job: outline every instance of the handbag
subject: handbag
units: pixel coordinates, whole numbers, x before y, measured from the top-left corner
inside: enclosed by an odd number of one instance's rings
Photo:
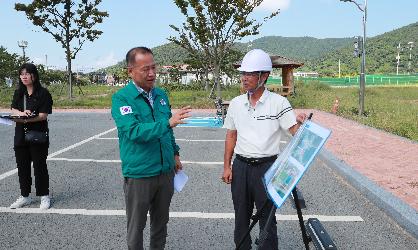
[[[33,144],[37,144],[46,143],[48,140],[48,132],[38,131],[30,130],[32,131],[26,131],[25,129],[25,141]]]
[[[24,140],[29,143],[34,144],[39,144],[46,143],[48,140],[48,132],[31,130],[28,130],[26,126],[24,126],[24,131],[25,133]],[[24,95],[24,110],[26,110],[26,95]]]

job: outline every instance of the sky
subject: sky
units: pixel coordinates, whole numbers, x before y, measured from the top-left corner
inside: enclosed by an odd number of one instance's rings
[[[73,61],[73,71],[82,71],[87,72],[114,64],[124,59],[126,53],[130,48],[138,46],[146,46],[151,48],[168,43],[167,38],[176,33],[169,27],[170,23],[179,27],[185,19],[173,0],[103,0],[98,9],[108,12],[109,17],[104,19],[103,23],[94,27],[104,32],[95,42],[86,42]],[[362,19],[363,13],[353,3],[336,0],[264,0],[263,4],[253,13],[252,17],[260,21],[275,9],[280,8],[280,13],[261,27],[259,35],[245,38],[242,42],[246,42],[264,36],[273,36],[296,37],[309,36],[317,38],[333,38],[352,37],[362,34]],[[65,69],[66,63],[64,49],[54,40],[50,34],[44,32],[28,20],[23,12],[14,11],[14,2],[27,3],[32,2],[28,0],[0,0],[0,46],[5,47],[8,52],[22,55],[22,48],[18,47],[18,41],[24,40],[29,42],[24,54],[37,64],[43,64],[54,68]],[[418,21],[418,0],[367,0],[367,37],[372,37]],[[366,0],[356,0],[360,5],[364,6]]]

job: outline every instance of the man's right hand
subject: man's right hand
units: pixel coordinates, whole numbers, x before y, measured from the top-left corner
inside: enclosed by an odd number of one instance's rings
[[[179,124],[183,124],[187,123],[182,119],[185,119],[191,117],[191,113],[190,115],[191,110],[190,106],[186,106],[186,107],[181,108],[178,112],[174,113],[172,117],[169,120],[169,124],[171,128],[175,127]]]
[[[226,184],[230,184],[232,181],[232,170],[231,166],[226,166],[228,167],[224,167],[224,169],[222,177],[221,176],[222,181],[226,183]]]

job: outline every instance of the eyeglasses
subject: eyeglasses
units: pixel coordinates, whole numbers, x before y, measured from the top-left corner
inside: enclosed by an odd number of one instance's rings
[[[264,73],[260,71],[252,72],[247,72],[241,71],[243,72],[240,72],[241,77],[257,77],[261,75],[261,73]]]

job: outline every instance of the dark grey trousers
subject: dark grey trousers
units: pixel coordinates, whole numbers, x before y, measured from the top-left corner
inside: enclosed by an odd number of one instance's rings
[[[169,220],[169,208],[174,191],[174,171],[172,172],[153,177],[134,179],[136,178],[125,178],[124,186],[127,220],[127,239],[128,249],[135,249],[143,250],[143,231],[146,225],[148,211],[150,215],[150,250],[159,250],[164,249],[166,243],[167,231],[167,224]]]
[[[262,179],[265,173],[275,160],[257,165],[248,164],[236,158],[234,159],[232,170],[232,177],[231,189],[233,202],[235,213],[235,220],[234,241],[236,246],[245,235],[249,228],[254,206],[254,202],[257,210],[261,208],[268,197],[267,196]],[[261,249],[266,250],[277,250],[278,248],[276,217],[274,216],[273,221],[268,230],[268,236]],[[273,204],[270,199],[267,205],[263,210],[259,223],[260,229],[264,229],[270,211]],[[249,236],[240,249],[244,250],[251,249],[252,242],[250,236]]]

